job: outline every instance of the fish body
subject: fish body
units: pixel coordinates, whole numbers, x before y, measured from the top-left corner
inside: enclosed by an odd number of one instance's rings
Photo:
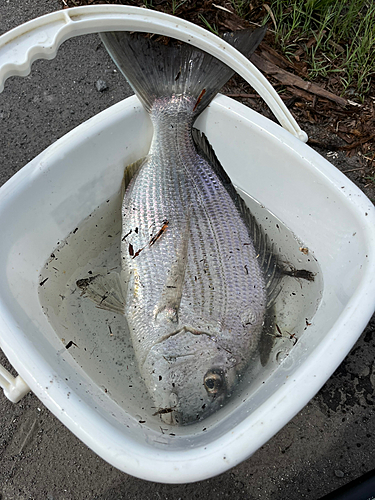
[[[164,422],[182,424],[202,419],[223,405],[251,360],[256,358],[274,272],[275,260],[266,256],[269,248],[245,205],[237,194],[206,139],[193,130],[194,121],[232,74],[231,70],[210,56],[192,47],[177,45],[167,49],[140,36],[121,32],[101,35],[107,49],[136,92],[151,117],[154,132],[149,154],[133,167],[122,204],[122,235],[121,248],[122,270],[120,282],[124,297],[123,305],[140,371],[148,390]],[[250,45],[247,41],[247,52],[254,50],[262,35],[258,35]]]
[[[125,193],[122,209],[123,222],[122,261],[127,289],[125,311],[142,376],[156,398],[157,407],[179,406],[182,420],[191,420],[201,415],[203,405],[210,410],[214,401],[217,407],[228,389],[233,385],[236,373],[240,372],[257,346],[262,327],[267,299],[264,280],[246,224],[231,197],[212,166],[197,152],[191,135],[194,100],[183,96],[172,97],[155,101],[150,114],[154,127],[154,134],[149,154]],[[216,371],[222,375],[221,388],[212,396],[205,388],[204,379]],[[151,243],[158,233],[160,238]],[[187,388],[187,379],[193,387]]]

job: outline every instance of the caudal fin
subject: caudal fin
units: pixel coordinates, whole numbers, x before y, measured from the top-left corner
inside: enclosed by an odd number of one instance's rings
[[[100,35],[107,50],[120,70],[125,76],[148,112],[156,99],[178,95],[190,95],[197,100],[195,115],[199,114],[211,101],[220,89],[234,74],[233,70],[212,56],[190,45],[170,39],[168,44],[147,37],[143,34],[124,32],[109,32]],[[232,33],[226,33],[223,38],[242,53],[248,57],[255,51],[265,34],[266,28],[258,28],[254,31],[244,30]]]

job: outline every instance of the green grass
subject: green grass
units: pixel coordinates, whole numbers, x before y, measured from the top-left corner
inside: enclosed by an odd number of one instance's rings
[[[250,7],[249,2],[248,0],[231,0],[231,3],[233,8],[237,14],[239,16],[244,18],[249,11]]]
[[[276,43],[287,57],[293,60],[293,56],[300,46],[305,47],[309,69],[309,76],[313,79],[320,76],[325,77],[336,73],[340,80],[342,93],[363,99],[364,95],[369,91],[371,80],[375,73],[375,3],[371,0],[352,0],[345,2],[338,0],[270,0],[267,4],[271,10],[276,21]],[[312,37],[316,40],[308,49],[306,44]],[[267,20],[271,19],[268,13]]]
[[[294,55],[301,47],[305,48],[308,67],[307,79],[312,80],[321,77],[336,76],[339,83],[337,91],[351,99],[363,100],[370,89],[372,79],[375,74],[375,0],[350,0],[345,2],[341,0],[230,0],[232,6],[238,16],[251,20],[251,11],[264,13],[263,23],[269,22],[270,29],[274,29],[276,48],[292,61],[295,61]],[[178,15],[187,0],[166,0],[171,12]],[[199,14],[200,21],[210,31],[218,35],[218,27],[210,23],[203,14]],[[154,8],[152,0],[143,0],[145,7]],[[262,22],[258,15],[257,22]]]
[[[180,0],[182,1],[176,0],[171,0],[172,8],[172,14],[175,15],[178,9],[185,4],[187,0]]]
[[[202,14],[199,14],[199,17],[200,19],[204,24],[208,30],[215,34],[219,36],[219,32],[215,24],[211,25]]]

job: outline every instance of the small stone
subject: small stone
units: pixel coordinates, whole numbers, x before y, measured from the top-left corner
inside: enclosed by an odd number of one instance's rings
[[[341,478],[343,478],[345,474],[344,473],[343,471],[339,470],[335,470],[334,472],[336,477]]]
[[[108,89],[108,87],[105,81],[101,79],[98,79],[95,85],[98,92],[102,92]]]
[[[349,166],[354,167],[361,167],[361,159],[356,155],[346,159],[346,162]]]

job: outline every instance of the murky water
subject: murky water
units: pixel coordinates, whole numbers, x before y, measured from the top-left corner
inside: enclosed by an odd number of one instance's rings
[[[41,287],[39,293],[41,305],[56,333],[73,358],[102,390],[126,411],[142,422],[155,420],[154,425],[161,423],[159,417],[154,415],[156,411],[144,385],[135,360],[132,344],[125,318],[120,315],[96,308],[95,304],[82,296],[76,285],[76,280],[110,270],[120,270],[121,200],[119,192],[100,206],[76,228],[53,250],[40,275]],[[311,250],[306,248],[284,224],[244,192],[240,192],[252,212],[279,252],[288,270],[303,269],[315,274],[314,282],[302,278],[288,277],[284,278],[281,291],[276,300],[272,313],[274,321],[264,334],[266,349],[272,347],[265,366],[258,364],[251,377],[250,392],[248,382],[240,383],[239,391],[246,391],[247,396],[258,388],[280,365],[288,356],[290,351],[304,333],[312,319],[320,302],[323,286],[320,270]]]

